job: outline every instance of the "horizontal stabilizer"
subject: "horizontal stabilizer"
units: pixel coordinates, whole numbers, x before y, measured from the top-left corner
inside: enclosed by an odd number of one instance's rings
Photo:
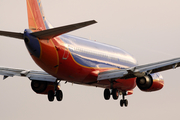
[[[10,32],[4,31],[0,31],[0,35],[8,37],[18,38],[19,39],[23,39],[23,34],[22,33]]]
[[[46,30],[35,32],[30,34],[40,39],[50,39],[54,37],[58,36],[71,31],[76,30],[80,28],[85,27],[92,24],[97,23],[95,20],[91,20],[91,21],[84,22],[70,25],[59,27]]]

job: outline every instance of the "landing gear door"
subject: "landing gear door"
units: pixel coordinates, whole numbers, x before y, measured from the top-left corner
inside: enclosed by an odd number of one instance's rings
[[[64,51],[62,59],[64,60],[68,60],[67,59],[69,56],[68,45],[65,45]]]

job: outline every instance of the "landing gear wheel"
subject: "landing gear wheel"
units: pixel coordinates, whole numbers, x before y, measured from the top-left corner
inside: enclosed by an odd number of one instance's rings
[[[125,100],[120,100],[120,106],[123,107],[123,101]]]
[[[50,90],[49,92],[48,90],[48,99],[51,103],[54,99],[54,91]]]
[[[123,107],[123,104],[126,108],[128,105],[128,101],[129,100],[125,99],[125,95],[127,94],[123,94],[123,96],[121,97],[123,97],[120,101],[120,106]]]
[[[112,96],[114,100],[117,100],[119,96],[118,90],[116,89],[112,89]]]
[[[63,94],[61,90],[57,90],[56,93],[56,97],[57,101],[62,101],[63,97]]]
[[[109,89],[105,89],[104,92],[104,98],[105,100],[109,100],[110,98],[110,90]]]
[[[128,105],[128,100],[126,99],[125,98],[124,103],[125,107],[129,106]]]

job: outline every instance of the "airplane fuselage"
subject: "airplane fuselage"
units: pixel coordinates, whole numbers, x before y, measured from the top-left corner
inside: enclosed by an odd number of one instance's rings
[[[90,40],[65,34],[55,38],[48,40],[40,40],[28,34],[32,32],[30,30],[26,30],[26,35],[29,41],[25,43],[34,61],[44,70],[48,73],[54,76],[60,80],[65,80],[69,82],[80,84],[92,85],[105,88],[110,88],[109,83],[105,82],[97,82],[97,76],[99,72],[115,69],[123,69],[136,66],[138,61],[134,58],[128,53],[123,50],[116,47]],[[136,85],[135,84],[135,78],[124,81],[122,78],[122,82],[113,85],[122,90],[129,90],[133,89]]]

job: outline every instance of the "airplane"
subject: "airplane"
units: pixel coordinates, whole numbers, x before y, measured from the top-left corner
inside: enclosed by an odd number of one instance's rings
[[[31,80],[31,87],[34,92],[38,94],[47,95],[48,99],[51,103],[56,96],[57,101],[62,101],[63,97],[63,93],[60,87],[60,82],[63,81],[82,85],[99,87],[104,89],[104,100],[109,100],[111,96],[114,100],[118,99],[121,94],[122,98],[119,103],[121,107],[125,106],[126,108],[128,105],[128,101],[125,96],[133,94],[133,89],[137,86],[141,91],[148,92],[156,91],[162,89],[164,85],[164,81],[162,75],[158,73],[167,70],[174,69],[180,66],[180,58],[177,58],[153,63],[142,65],[138,65],[137,61],[132,55],[125,51],[117,47],[79,37],[67,34],[69,32],[91,25],[97,23],[95,20],[92,20],[68,25],[54,28],[47,20],[43,12],[41,0],[26,0],[27,6],[28,19],[29,29],[25,29],[23,33],[14,32],[6,31],[0,31],[0,35],[3,36],[10,37],[23,40],[30,55],[34,61],[38,66],[45,71],[28,70],[4,67],[0,67],[0,75],[4,75],[3,79],[10,77],[16,76],[27,77]]]

